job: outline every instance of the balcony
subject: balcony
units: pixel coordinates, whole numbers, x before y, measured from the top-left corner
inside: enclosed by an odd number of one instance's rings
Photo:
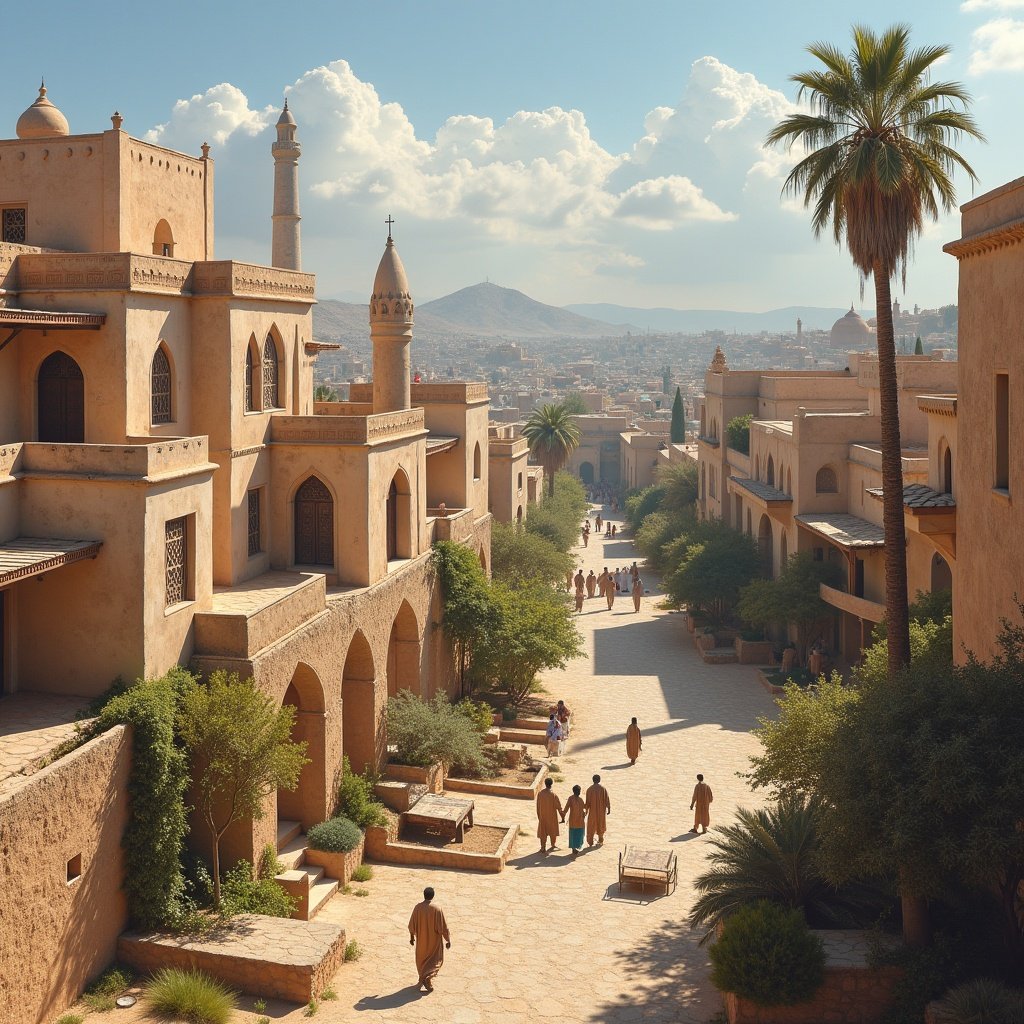
[[[271,444],[342,444],[371,445],[400,438],[416,437],[425,433],[423,409],[416,408],[363,416],[345,415],[271,416]]]
[[[439,508],[427,508],[428,527],[433,521],[432,542],[448,540],[461,543],[472,538],[474,525],[472,509],[447,509],[443,514]]]
[[[877,602],[850,594],[822,583],[819,591],[822,600],[836,609],[850,614],[864,620],[876,623],[881,621],[885,615],[885,605]]]

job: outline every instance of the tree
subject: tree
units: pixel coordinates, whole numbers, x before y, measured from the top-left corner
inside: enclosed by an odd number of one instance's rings
[[[925,355],[922,340],[920,336],[917,336],[915,344],[914,355]]]
[[[645,519],[652,514],[660,510],[662,500],[665,494],[664,488],[659,485],[653,484],[630,495],[626,500],[624,510],[625,517],[635,535],[641,528]]]
[[[530,586],[518,589],[494,582],[490,589],[494,615],[484,638],[475,651],[474,667],[484,677],[507,692],[511,706],[518,707],[531,691],[538,673],[544,669],[564,668],[568,661],[583,654],[582,643],[566,598],[551,588]]]
[[[670,430],[670,441],[674,444],[680,444],[685,442],[685,413],[680,389],[677,385],[672,407]]]
[[[750,438],[750,429],[753,418],[752,414],[747,414],[735,417],[727,423],[726,428],[727,447],[731,448],[743,454],[749,454]]]
[[[317,384],[314,389],[314,402],[336,402],[340,399],[336,390],[325,384]]]
[[[571,415],[584,415],[589,412],[582,396],[579,392],[570,392],[564,398],[561,403],[566,412]]]
[[[532,456],[544,469],[548,482],[549,496],[554,496],[554,479],[556,472],[563,467],[580,442],[580,431],[563,405],[545,404],[531,413],[523,430],[523,435],[526,439]]]
[[[568,552],[579,540],[579,532],[588,504],[581,482],[566,472],[558,472],[551,481],[553,493],[542,503],[529,505],[526,518],[526,531],[538,534],[551,542],[559,551]]]
[[[465,545],[450,541],[440,541],[434,545],[433,557],[440,583],[444,606],[442,624],[446,635],[453,646],[461,693],[467,692],[467,682],[473,679],[471,669],[474,652],[485,636],[493,615],[487,578],[477,556]]]
[[[759,574],[761,566],[760,554],[753,539],[736,531],[717,520],[701,524],[692,531],[690,544],[682,563],[666,580],[666,590],[673,603],[703,608],[720,617],[736,604],[740,590]]]
[[[806,207],[814,206],[812,224],[816,237],[830,227],[837,245],[843,241],[863,279],[872,276],[875,288],[881,424],[883,507],[886,559],[886,606],[890,633],[889,668],[894,680],[910,658],[900,430],[890,281],[897,272],[904,276],[912,240],[920,235],[926,216],[934,220],[955,207],[954,170],[961,167],[974,182],[974,170],[952,146],[962,135],[983,138],[968,110],[969,97],[960,83],[929,80],[933,67],[950,52],[946,45],[909,49],[909,27],[899,24],[879,35],[864,27],[853,28],[853,49],[848,57],[832,44],[815,43],[807,49],[825,68],[791,76],[812,110],[788,115],[767,135],[767,145],[799,146],[808,151],[788,175],[783,190],[802,197]]]
[[[671,513],[689,515],[693,514],[698,494],[698,467],[694,460],[678,463],[672,463],[657,470],[657,480],[664,493],[660,508]]]
[[[178,733],[192,758],[198,810],[211,833],[214,908],[220,907],[221,880],[219,843],[231,824],[244,817],[262,819],[265,798],[277,788],[295,789],[304,763],[306,744],[290,741],[295,711],[289,704],[276,709],[271,699],[257,689],[252,679],[241,680],[238,675],[216,670],[205,685],[192,680],[183,687],[178,715]]]
[[[491,528],[491,570],[493,579],[509,584],[552,585],[565,580],[566,573],[573,569],[574,563],[572,558],[539,533],[520,528],[515,525],[493,521]]]
[[[751,626],[765,628],[775,624],[796,627],[798,651],[801,663],[805,662],[808,643],[815,632],[820,632],[834,617],[835,611],[820,598],[820,585],[838,586],[843,572],[839,566],[827,561],[815,562],[808,551],[793,555],[775,580],[754,580],[741,591],[737,611],[741,618]]]

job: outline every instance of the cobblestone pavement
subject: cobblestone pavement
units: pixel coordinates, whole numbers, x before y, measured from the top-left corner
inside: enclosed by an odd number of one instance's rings
[[[650,591],[637,615],[628,596],[619,597],[610,613],[598,597],[587,601],[579,621],[588,655],[543,679],[552,701],[562,697],[575,712],[573,732],[556,774],[556,790],[564,801],[575,782],[585,787],[600,772],[613,806],[605,843],[570,861],[565,831],[554,854],[539,855],[534,808],[529,801],[475,797],[478,823],[520,822],[524,831],[504,872],[492,875],[375,864],[367,896],[336,895],[319,919],[341,922],[364,950],[362,958],[341,968],[333,984],[338,1000],[321,1003],[316,1018],[327,1022],[381,1022],[467,1024],[555,1019],[570,1024],[589,1022],[704,1022],[721,1010],[719,997],[708,981],[707,955],[682,921],[692,902],[692,880],[704,864],[707,839],[687,832],[694,822],[688,807],[696,772],[703,772],[713,789],[712,826],[731,818],[734,807],[759,802],[737,775],[758,745],[749,732],[758,716],[770,714],[774,705],[749,666],[707,666],[698,658],[681,615],[656,609],[659,594],[653,577],[646,578]],[[454,940],[433,994],[419,994],[406,924],[425,885],[434,885]],[[626,843],[672,848],[679,856],[679,886],[669,898],[617,890],[617,855]],[[574,552],[583,570],[628,565],[636,555],[629,539],[594,539]],[[643,753],[633,768],[625,757],[624,730],[634,714],[643,730]],[[272,1003],[266,1010],[274,1020],[300,1021],[303,1011]]]

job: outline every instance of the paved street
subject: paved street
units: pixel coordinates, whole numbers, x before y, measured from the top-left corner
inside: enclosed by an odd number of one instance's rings
[[[682,921],[691,903],[691,882],[703,865],[707,839],[687,833],[693,821],[688,807],[695,774],[702,771],[715,792],[711,825],[729,819],[736,806],[758,801],[736,775],[757,745],[748,730],[774,706],[749,666],[705,666],[695,652],[681,615],[656,609],[659,594],[654,586],[637,615],[628,596],[618,598],[610,614],[598,597],[588,601],[579,620],[589,654],[543,680],[553,702],[561,696],[575,712],[574,728],[555,788],[564,801],[575,782],[586,788],[597,771],[609,790],[613,807],[604,849],[596,847],[571,864],[564,831],[556,853],[539,856],[532,802],[477,797],[477,822],[520,822],[525,831],[506,870],[498,876],[375,865],[368,896],[338,895],[320,916],[342,922],[366,952],[360,961],[344,966],[334,982],[339,1000],[321,1004],[318,1020],[462,1024],[556,1018],[564,1022],[707,1021],[722,1007],[707,979],[707,957]],[[410,911],[426,885],[434,885],[453,934],[453,946],[431,995],[418,994],[414,961],[406,927]],[[627,842],[674,848],[679,856],[680,885],[673,896],[641,902],[638,890],[617,894],[617,854]],[[595,539],[575,551],[584,571],[629,564],[635,556],[631,541]],[[643,754],[634,768],[625,759],[624,730],[635,714],[644,733]]]

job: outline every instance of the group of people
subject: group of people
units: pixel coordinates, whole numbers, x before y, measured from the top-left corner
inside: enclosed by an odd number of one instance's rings
[[[563,700],[559,700],[549,717],[549,721],[546,731],[546,742],[548,755],[552,757],[563,754],[565,741],[569,735],[571,719],[571,710],[565,705]]]
[[[559,826],[568,820],[569,832],[569,845],[574,859],[582,848],[585,835],[588,846],[593,846],[596,838],[597,844],[602,844],[607,825],[606,819],[611,810],[610,797],[601,782],[600,775],[595,774],[584,797],[580,784],[572,786],[572,794],[563,805],[553,788],[553,781],[550,777],[545,780],[545,786],[538,795],[536,803],[538,822],[537,835],[541,842],[540,853],[547,853],[550,841],[550,849],[554,851],[560,832]]]
[[[617,489],[608,484],[600,483],[595,483],[586,486],[588,498],[591,503],[599,504],[603,507],[608,506],[614,511],[618,508],[618,496]]]
[[[607,566],[599,577],[591,570],[585,577],[581,566],[574,576],[571,570],[566,574],[566,591],[574,591],[574,602],[576,613],[582,612],[585,600],[598,595],[605,598],[608,610],[613,608],[615,597],[617,593],[631,593],[635,612],[639,612],[644,586],[635,561],[630,568],[624,567],[610,571]]]

